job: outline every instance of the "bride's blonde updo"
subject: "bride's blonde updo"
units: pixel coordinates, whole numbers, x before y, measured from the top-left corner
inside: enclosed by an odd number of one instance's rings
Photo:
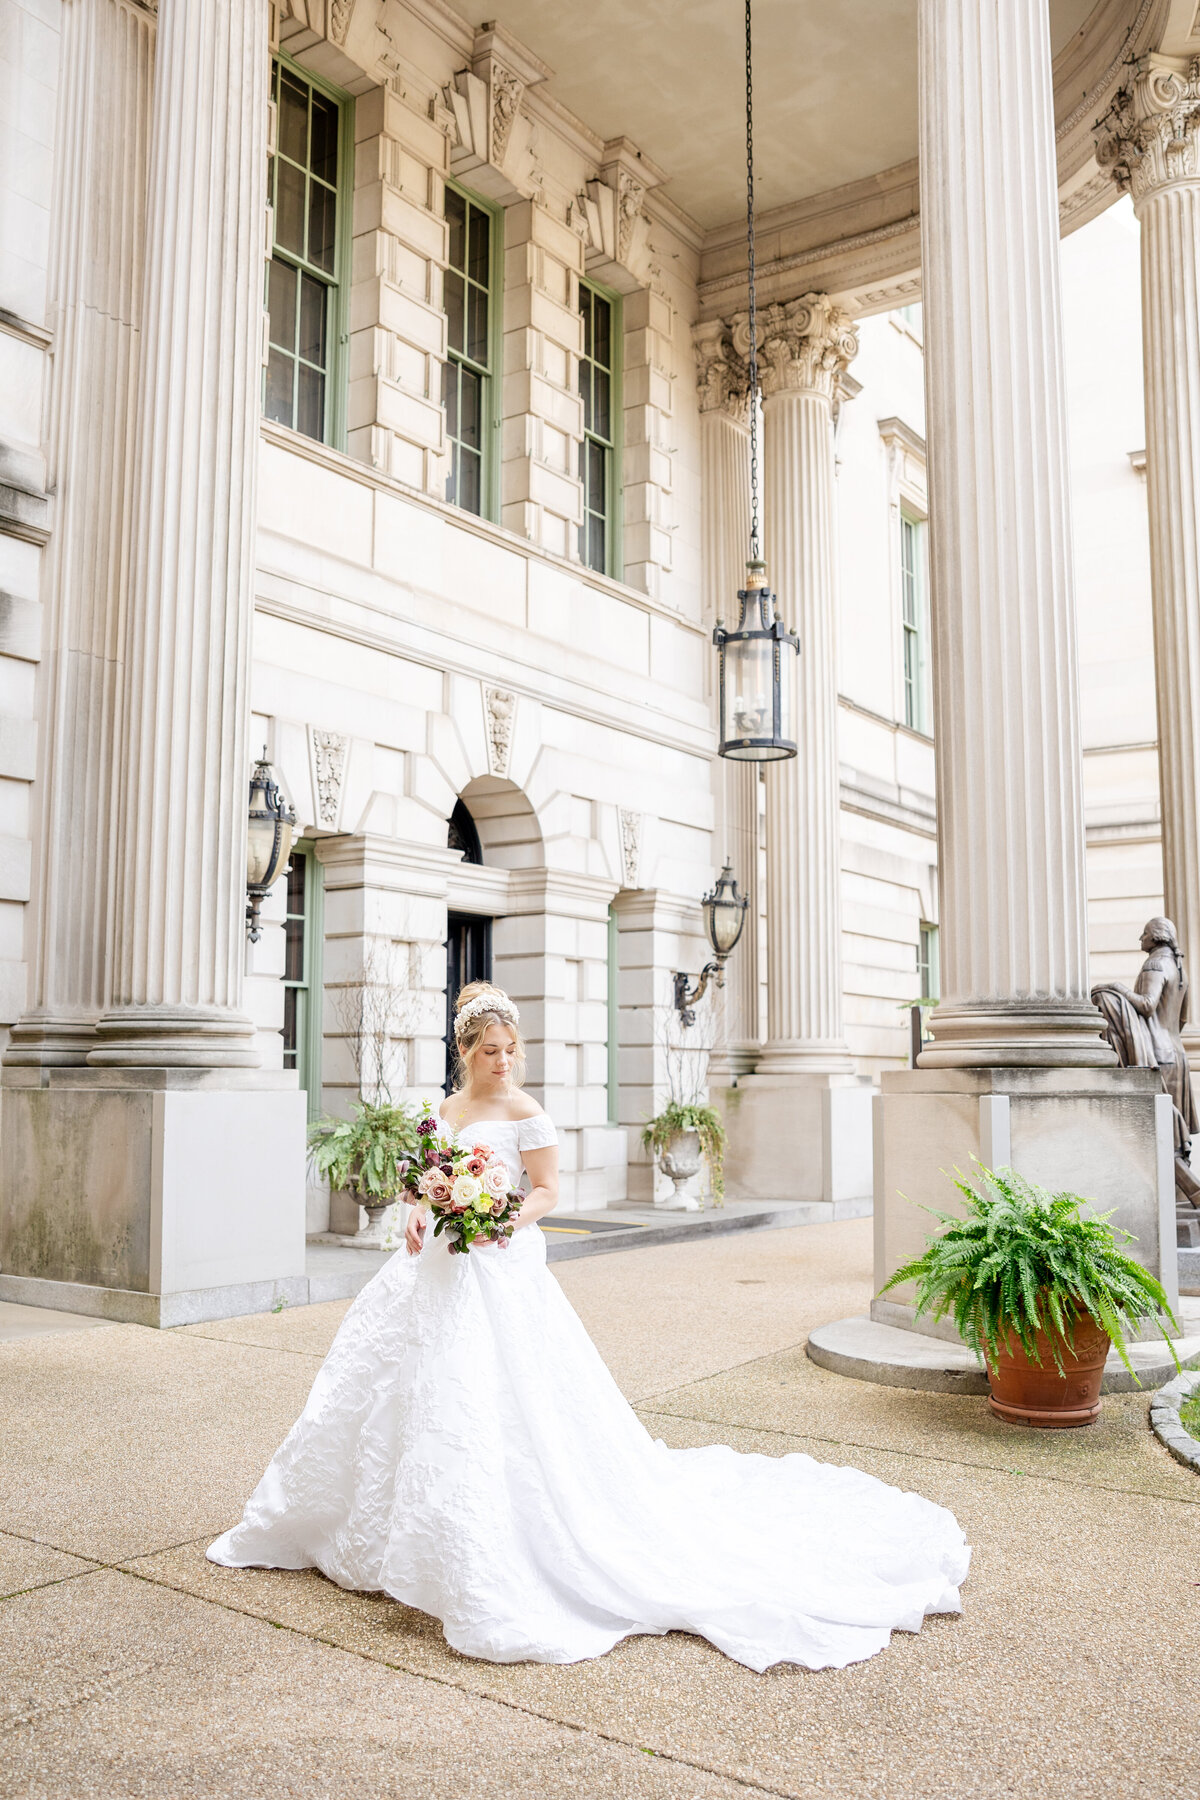
[[[515,1041],[515,1048],[512,1084],[518,1087],[522,1085],[525,1073],[526,1052],[519,1026],[519,1012],[514,1002],[500,989],[488,982],[476,981],[463,986],[456,998],[454,1032],[457,1057],[456,1084],[461,1088],[468,1085],[472,1061],[489,1027],[498,1023],[510,1031]]]

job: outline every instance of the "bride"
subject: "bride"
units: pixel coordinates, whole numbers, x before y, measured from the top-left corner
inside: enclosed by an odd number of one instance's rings
[[[517,1007],[500,989],[474,982],[459,995],[455,1026],[462,1085],[439,1109],[445,1127],[503,1153],[515,1187],[524,1168],[529,1186],[510,1245],[477,1244],[468,1255],[451,1256],[418,1208],[409,1213],[405,1248],[390,1259],[351,1305],[300,1416],[248,1502],[242,1521],[210,1546],[209,1560],[234,1567],[316,1568],[346,1589],[379,1591],[438,1618],[453,1649],[489,1661],[567,1663],[601,1655],[631,1633],[693,1632],[755,1671],[786,1661],[810,1668],[841,1667],[883,1650],[893,1629],[916,1631],[928,1613],[957,1611],[970,1553],[950,1512],[851,1468],[821,1464],[804,1455],[738,1454],[725,1446],[672,1450],[651,1439],[618,1388],[547,1266],[539,1220],[556,1205],[557,1158],[555,1126],[519,1088],[524,1058]]]

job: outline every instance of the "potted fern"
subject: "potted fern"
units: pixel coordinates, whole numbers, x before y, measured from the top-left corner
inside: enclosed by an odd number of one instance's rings
[[[366,1212],[368,1225],[355,1242],[384,1244],[384,1215],[401,1194],[403,1165],[415,1157],[421,1143],[415,1131],[420,1115],[416,1107],[387,1100],[372,1103],[360,1098],[353,1106],[350,1119],[324,1118],[314,1123],[309,1132],[309,1149],[315,1168],[328,1179],[332,1188],[346,1191]]]
[[[964,1218],[926,1208],[943,1228],[928,1241],[924,1254],[897,1270],[881,1293],[908,1282],[917,1283],[916,1312],[939,1320],[950,1314],[961,1337],[987,1362],[991,1411],[1010,1422],[1050,1427],[1083,1426],[1098,1419],[1105,1362],[1111,1343],[1132,1375],[1125,1333],[1145,1320],[1156,1320],[1178,1365],[1178,1360],[1163,1318],[1179,1329],[1160,1282],[1121,1248],[1132,1236],[1109,1225],[1110,1214],[1085,1217],[1082,1198],[1068,1193],[1052,1194],[1008,1168],[994,1171],[980,1165],[974,1181],[958,1177],[955,1184],[967,1204]]]
[[[668,1206],[695,1209],[682,1192],[685,1183],[699,1171],[702,1157],[708,1168],[714,1204],[720,1206],[724,1199],[723,1157],[726,1135],[721,1115],[712,1107],[704,1104],[671,1100],[642,1130],[642,1145],[657,1155],[660,1166],[673,1183],[673,1194]]]

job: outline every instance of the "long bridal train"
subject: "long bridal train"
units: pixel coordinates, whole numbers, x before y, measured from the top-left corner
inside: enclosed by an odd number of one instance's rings
[[[623,1396],[545,1263],[544,1236],[529,1224],[502,1250],[489,1245],[452,1257],[439,1237],[415,1257],[398,1251],[352,1304],[299,1419],[253,1494],[241,1523],[210,1547],[209,1559],[234,1567],[318,1568],[344,1588],[382,1592],[440,1619],[453,1649],[486,1660],[565,1663],[601,1655],[626,1635],[676,1630],[696,1633],[756,1671],[780,1662],[838,1668],[884,1649],[892,1629],[915,1631],[930,1612],[956,1612],[970,1553],[950,1512],[860,1472],[795,1454],[774,1458],[717,1447],[673,1450],[651,1439]],[[545,1114],[520,1122],[472,1124],[470,1132],[505,1153],[517,1179],[522,1152],[555,1141]]]

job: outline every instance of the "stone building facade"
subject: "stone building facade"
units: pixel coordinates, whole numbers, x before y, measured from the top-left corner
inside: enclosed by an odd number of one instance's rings
[[[0,1281],[5,1294],[161,1321],[242,1309],[303,1270],[304,1234],[330,1225],[330,1200],[302,1172],[305,1116],[344,1108],[363,1082],[363,1004],[388,1013],[372,1077],[410,1095],[437,1094],[446,1078],[447,988],[486,970],[520,1002],[532,1089],[561,1127],[567,1209],[646,1201],[655,1187],[638,1128],[668,1092],[671,976],[706,959],[698,900],[727,856],[754,904],[720,1004],[711,1081],[734,1122],[733,1182],[763,1192],[786,1159],[811,1198],[862,1201],[871,1189],[871,1093],[908,1059],[907,1001],[941,992],[935,737],[974,769],[937,686],[930,590],[945,581],[929,519],[923,292],[916,83],[884,85],[870,173],[849,155],[851,96],[832,83],[820,127],[776,150],[790,102],[770,86],[785,45],[763,42],[762,162],[780,164],[759,219],[764,510],[770,573],[805,649],[795,673],[801,753],[764,773],[715,759],[712,628],[741,586],[748,527],[745,247],[737,216],[741,47],[722,38],[730,130],[712,131],[712,54],[579,43],[525,0],[501,19],[427,0],[2,0],[7,154],[0,256],[0,805],[0,1021],[5,1026]],[[1072,776],[1072,708],[1045,774],[1055,867],[1088,863],[1094,969],[1116,968],[1135,917],[1162,904],[1144,468],[1158,442],[1157,544],[1182,475],[1178,446],[1131,431],[1141,392],[1124,337],[1107,404],[1097,405],[1095,283],[1103,279],[1134,330],[1135,227],[1098,218],[1130,184],[1143,217],[1152,183],[1107,150],[1171,108],[1192,155],[1191,29],[1167,3],[1054,4],[1020,0],[1045,60],[1013,68],[1054,109],[1059,227],[1108,232],[1121,273],[1101,278],[1085,233],[1064,247],[1076,510],[1083,776]],[[299,848],[251,946],[243,927],[246,775],[264,746],[297,808]],[[1046,452],[1036,417],[1013,424],[1014,504]],[[1026,947],[1034,991],[1074,992],[1087,973]],[[921,0],[926,60],[984,54],[940,39],[942,0]],[[1168,822],[1176,907],[1187,886],[1183,783]],[[1186,690],[1168,718],[1172,769],[1190,768]],[[696,87],[690,110],[648,103],[669,74]],[[960,854],[988,792],[955,801]],[[1052,626],[1074,670],[1067,581]],[[1083,875],[1068,878],[1064,917],[1084,904]],[[801,8],[800,37],[827,29],[819,8]],[[1128,88],[1131,53],[1159,84]],[[1194,568],[1172,604],[1191,617]]]

